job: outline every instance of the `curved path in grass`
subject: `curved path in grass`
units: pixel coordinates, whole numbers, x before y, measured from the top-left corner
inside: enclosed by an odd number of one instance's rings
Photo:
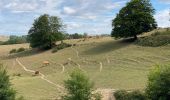
[[[52,85],[56,86],[58,89],[64,89],[64,87],[60,85],[56,84],[53,82],[45,78],[45,75],[41,73],[38,74],[40,74],[40,78],[45,81],[51,84]],[[32,73],[36,73],[34,72],[36,71],[28,69],[17,59],[19,58],[16,58],[16,62],[24,69],[24,71]]]

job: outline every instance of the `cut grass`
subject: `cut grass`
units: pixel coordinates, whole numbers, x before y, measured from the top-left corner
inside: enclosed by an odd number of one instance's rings
[[[102,88],[125,89],[144,89],[147,79],[147,75],[149,70],[156,64],[168,64],[170,61],[170,47],[169,45],[162,47],[152,48],[154,47],[145,47],[137,46],[132,43],[126,43],[119,41],[114,40],[109,37],[104,38],[96,39],[90,39],[84,42],[77,42],[80,40],[66,40],[65,43],[78,44],[72,48],[78,50],[80,58],[78,57],[76,52],[70,47],[59,51],[55,53],[51,53],[51,50],[43,52],[37,54],[33,52],[29,52],[29,55],[25,54],[20,54],[23,56],[18,55],[21,62],[29,69],[37,70],[45,74],[48,79],[57,84],[63,84],[63,80],[65,80],[68,78],[68,74],[75,68],[79,68],[75,64],[71,64],[65,65],[65,70],[62,74],[62,67],[58,64],[63,64],[67,62],[69,57],[75,62],[81,65],[80,67],[87,73],[91,80],[95,82],[95,88]],[[13,62],[16,58],[6,59],[2,59],[7,56],[9,51],[13,48],[26,47],[28,48],[28,44],[23,44],[19,45],[0,46],[0,54],[3,63],[6,65],[10,75],[11,75],[13,85],[18,90],[19,94],[24,96],[28,100],[47,100],[58,96],[61,91],[59,91],[54,87],[46,82],[42,80],[38,77],[32,77],[32,74],[24,71],[20,65],[16,64],[13,68]],[[42,67],[42,61],[50,61],[50,66]],[[12,76],[15,73],[21,73],[21,77]],[[102,62],[103,66],[101,73],[100,71],[100,66],[99,62]],[[109,64],[106,58],[111,59]],[[83,62],[84,58],[87,62]]]

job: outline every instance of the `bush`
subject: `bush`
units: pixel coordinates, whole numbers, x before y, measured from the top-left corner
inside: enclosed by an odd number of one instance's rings
[[[52,53],[54,53],[58,51],[59,50],[69,47],[71,47],[71,44],[62,43],[53,48]]]
[[[68,94],[65,95],[62,100],[90,100],[92,97],[92,89],[93,85],[89,80],[89,79],[83,72],[79,70],[77,70],[73,71],[70,75],[70,79],[66,80],[64,83],[64,85],[68,93]]]
[[[15,53],[18,51],[15,49],[11,49],[13,50],[10,50],[9,54],[10,52],[10,54]]]
[[[143,92],[136,90],[137,91],[128,92],[125,90],[118,90],[120,91],[116,91],[114,94],[114,95],[116,99],[117,100],[147,100],[145,94]]]
[[[157,33],[155,34],[154,34],[150,36],[142,38],[136,41],[136,44],[142,46],[149,46],[154,47],[163,46],[169,44],[170,44],[170,35],[165,34],[167,35],[163,34],[165,35],[157,35],[161,33]]]
[[[14,49],[10,50],[9,54],[10,52],[10,54],[15,53],[17,53],[22,52],[26,50],[26,49],[22,47],[18,49]]]
[[[147,100],[147,99],[144,93],[138,90],[130,92],[128,98],[129,96],[129,100]]]
[[[26,50],[26,49],[22,47],[18,49],[17,52],[17,53],[22,52]]]
[[[128,92],[125,90],[119,90],[115,92],[114,95],[116,99],[117,100],[128,100]]]
[[[146,90],[147,97],[152,100],[170,100],[170,65],[168,66],[157,66],[154,70],[153,69],[150,73],[148,77],[148,82]]]
[[[9,80],[9,75],[8,77],[7,73],[5,69],[3,69],[3,65],[1,63],[0,68],[0,100],[15,100],[16,91],[11,88],[11,84]]]

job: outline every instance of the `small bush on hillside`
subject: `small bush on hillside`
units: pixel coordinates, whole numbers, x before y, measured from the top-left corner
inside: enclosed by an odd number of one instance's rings
[[[117,100],[128,100],[128,92],[125,90],[119,90],[115,92],[114,95],[116,99]]]
[[[63,98],[63,100],[90,100],[92,97],[92,91],[93,85],[90,81],[88,77],[80,70],[76,70],[74,71],[70,74],[70,78],[64,82],[64,85],[67,91],[67,93]]]
[[[9,54],[10,52],[10,54],[15,53],[18,51],[15,49],[11,49],[13,50],[10,50]]]
[[[22,47],[18,49],[14,49],[10,50],[9,54],[10,52],[10,54],[15,53],[17,53],[22,52],[26,50],[26,49]]]
[[[15,100],[16,91],[11,88],[11,84],[9,80],[9,76],[7,74],[6,70],[4,69],[2,64],[0,64],[0,100]]]
[[[17,53],[22,52],[26,50],[26,49],[22,47],[18,49],[17,52]]]
[[[149,46],[154,47],[163,46],[169,44],[170,44],[170,31],[167,31],[163,32],[156,32],[150,36],[141,38],[138,40],[136,42],[137,45],[145,46]]]
[[[58,51],[59,50],[69,47],[71,47],[71,44],[62,43],[53,48],[52,53],[54,53]]]
[[[170,65],[168,66],[157,66],[154,70],[153,69],[150,73],[148,77],[148,82],[146,90],[146,93],[149,99],[154,100],[170,100]]]
[[[114,94],[114,95],[116,99],[117,100],[147,100],[145,94],[142,92],[137,90],[135,91],[128,92],[125,90],[118,90],[120,91],[116,91]]]

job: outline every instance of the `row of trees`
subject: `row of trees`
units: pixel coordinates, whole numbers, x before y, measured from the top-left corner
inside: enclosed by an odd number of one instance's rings
[[[112,21],[112,25],[113,27],[111,35],[112,37],[121,38],[134,37],[134,39],[137,39],[137,35],[141,34],[144,32],[152,31],[153,29],[157,28],[157,24],[153,16],[155,12],[155,10],[150,2],[150,0],[132,0],[126,4],[126,6],[121,9],[114,20]],[[44,14],[35,20],[32,27],[29,31],[28,34],[30,42],[30,46],[34,48],[48,49],[52,48],[55,44],[55,42],[64,39],[64,31],[65,26],[62,22],[60,18],[56,16],[50,16],[46,14]],[[76,33],[77,34],[70,35],[70,37],[75,38],[75,39],[83,37],[83,36]]]
[[[1,42],[0,44],[3,45],[14,44],[18,44],[27,43],[28,41],[28,37],[25,35],[21,36],[11,35],[8,40],[9,41]]]

